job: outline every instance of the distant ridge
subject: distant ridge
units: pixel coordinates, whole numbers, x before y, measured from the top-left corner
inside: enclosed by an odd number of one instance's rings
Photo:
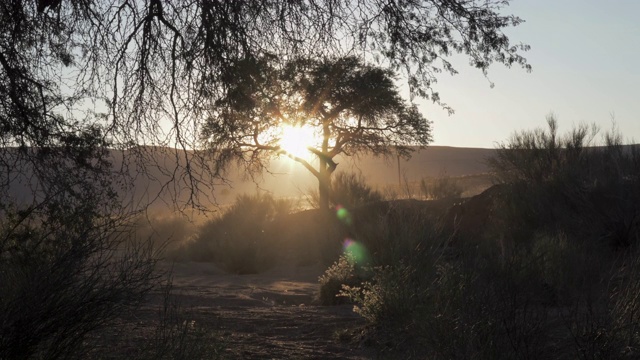
[[[298,197],[305,194],[308,190],[317,186],[316,180],[301,166],[283,157],[271,161],[269,168],[270,174],[265,174],[252,181],[243,176],[244,171],[231,168],[226,175],[228,183],[214,186],[212,196],[219,204],[232,203],[239,194],[260,191],[269,192],[278,197]],[[183,203],[189,195],[181,173],[185,160],[185,152],[170,148],[148,147],[140,147],[136,149],[143,152],[146,159],[145,163],[154,164],[147,169],[149,176],[136,176],[131,196],[138,202],[154,201],[160,206],[166,206],[176,201]],[[495,153],[495,149],[471,148],[462,148],[443,146],[431,146],[424,149],[416,149],[409,160],[400,159],[400,174],[403,180],[418,181],[424,177],[437,177],[445,174],[451,176],[461,176],[485,173],[490,171],[484,161]],[[369,183],[376,186],[398,185],[398,159],[394,156],[384,158],[365,155],[360,157],[337,158],[338,172],[353,172],[362,174]],[[28,199],[33,196],[24,180],[10,188],[9,195],[15,199]],[[121,167],[123,160],[135,150],[111,150],[115,169]],[[131,159],[127,165],[130,173],[135,174],[143,164]],[[182,183],[162,187],[173,178]],[[175,163],[179,164],[177,173]]]
[[[496,149],[441,146],[430,146],[423,149],[416,149],[409,160],[400,159],[398,173],[398,159],[394,156],[384,158],[367,155],[362,156],[337,158],[338,172],[352,172],[363,175],[367,182],[375,187],[397,186],[403,182],[415,183],[426,177],[439,177],[445,175],[457,177],[485,174],[491,172],[485,160],[495,155]],[[141,204],[153,202],[152,207],[166,208],[176,204],[186,204],[190,195],[188,181],[184,175],[185,157],[193,155],[191,151],[186,152],[172,148],[142,146],[126,150],[111,150],[114,167],[118,169],[124,167],[134,178],[133,187],[127,190],[128,201]],[[300,197],[306,195],[310,189],[317,189],[316,179],[301,166],[284,157],[270,161],[269,172],[252,180],[248,180],[244,171],[237,168],[230,168],[226,173],[224,182],[217,180],[206,192],[200,199],[205,207],[213,207],[232,203],[238,195],[245,193],[268,192],[277,197]],[[15,201],[26,202],[33,198],[28,174],[20,179],[15,179],[9,189],[8,195]],[[640,151],[640,144],[624,145],[624,151]],[[132,156],[126,163],[127,156],[137,151],[142,152],[145,157],[143,161]],[[138,175],[140,168],[147,165],[147,175]],[[0,151],[14,151],[17,149],[5,148]]]

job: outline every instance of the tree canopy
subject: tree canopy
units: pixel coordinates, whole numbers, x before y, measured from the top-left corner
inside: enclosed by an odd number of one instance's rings
[[[306,167],[320,182],[320,205],[327,207],[330,192],[330,179],[338,164],[333,159],[340,154],[355,155],[365,152],[377,155],[388,155],[392,151],[406,156],[413,150],[412,146],[427,146],[431,139],[430,124],[420,113],[415,106],[408,103],[401,97],[395,85],[393,71],[369,65],[354,57],[347,57],[335,59],[298,59],[279,67],[274,58],[267,57],[259,59],[250,58],[238,62],[228,73],[235,79],[230,84],[225,96],[216,100],[212,107],[216,110],[203,126],[203,136],[207,147],[213,151],[213,157],[219,159],[221,168],[234,160],[255,172],[261,172],[265,167],[265,160],[274,154],[287,156]],[[316,169],[307,158],[283,147],[282,133],[286,126],[306,127],[313,130],[313,135],[306,140],[308,149],[319,161]]]
[[[135,145],[167,146],[176,149],[176,156],[187,157],[187,163],[195,158],[183,154],[185,150],[196,149],[202,122],[218,110],[211,107],[211,99],[227,98],[231,73],[239,60],[272,55],[286,62],[300,58],[314,59],[352,55],[397,73],[406,80],[413,94],[431,99],[446,108],[435,87],[439,73],[457,73],[449,60],[453,54],[465,54],[471,65],[486,73],[492,63],[530,67],[522,54],[529,46],[512,43],[503,31],[522,22],[517,16],[502,13],[509,1],[497,0],[423,0],[418,1],[366,0],[347,1],[329,0],[318,1],[134,0],[10,0],[0,3],[0,121],[2,125],[2,141],[5,146],[51,144],[62,144],[73,134],[90,133],[110,142],[110,147],[133,150]],[[209,182],[189,178],[190,187],[208,186]],[[186,165],[192,173],[197,167]],[[200,169],[210,169],[203,163]]]
[[[265,140],[257,135],[281,122],[312,125],[321,129],[318,174],[325,185],[337,164],[332,160],[336,154],[366,151],[385,154],[390,143],[402,151],[408,145],[428,143],[431,129],[417,110],[400,99],[392,85],[393,72],[406,81],[413,95],[422,96],[448,109],[434,86],[440,73],[457,73],[449,60],[456,53],[467,57],[471,65],[486,73],[492,63],[530,68],[522,54],[529,46],[511,43],[503,31],[522,22],[517,16],[502,13],[508,0],[284,0],[256,1],[206,0],[0,0],[0,268],[0,306],[3,310],[0,352],[10,359],[30,353],[54,358],[77,354],[88,333],[112,321],[123,309],[135,307],[154,286],[155,256],[150,248],[134,245],[122,252],[130,240],[118,227],[130,218],[113,186],[135,186],[131,174],[125,163],[120,172],[110,166],[115,148],[138,166],[155,166],[191,193],[185,205],[200,206],[198,195],[211,194],[212,181],[219,178],[221,169],[235,158],[260,166],[260,151],[281,151],[276,136]],[[37,183],[35,203],[25,207],[11,198],[9,187],[21,181]],[[168,152],[176,168],[170,169],[156,156],[156,149]],[[199,150],[204,133],[213,152]],[[246,61],[260,65],[252,73]]]

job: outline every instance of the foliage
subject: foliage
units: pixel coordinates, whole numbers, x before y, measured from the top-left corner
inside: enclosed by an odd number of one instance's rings
[[[511,43],[502,30],[521,24],[522,20],[514,15],[502,15],[507,3],[501,1],[443,2],[433,0],[395,3],[341,2],[330,0],[310,3],[282,1],[264,2],[190,1],[182,0],[165,3],[161,1],[135,2],[122,0],[77,2],[63,1],[12,1],[0,7],[0,32],[5,35],[0,43],[2,85],[2,122],[17,130],[23,123],[27,132],[37,132],[40,124],[49,122],[58,111],[81,109],[84,101],[95,101],[109,107],[105,127],[116,142],[123,145],[129,142],[157,145],[169,141],[184,150],[191,134],[186,129],[207,115],[209,99],[224,94],[230,84],[230,67],[239,60],[271,54],[281,59],[312,58],[369,52],[390,68],[404,71],[413,93],[440,102],[440,98],[433,88],[437,75],[443,71],[457,73],[447,58],[457,53],[468,55],[471,65],[485,72],[493,62],[530,68],[522,54],[529,46]],[[68,115],[83,123],[88,120],[78,113],[67,111]],[[161,131],[158,126],[162,122],[172,125],[174,131]],[[64,79],[64,85],[56,80]]]
[[[158,0],[140,2],[123,0],[95,1],[12,1],[0,6],[0,99],[0,120],[4,144],[11,146],[42,146],[52,143],[63,143],[86,129],[101,129],[114,148],[124,149],[126,162],[140,166],[142,171],[167,168],[149,149],[185,160],[174,164],[171,180],[178,184],[175,189],[189,192],[187,205],[200,206],[199,196],[209,196],[213,181],[224,174],[220,166],[226,159],[223,153],[212,159],[208,151],[186,152],[198,148],[203,121],[218,113],[217,101],[233,92],[237,79],[234,68],[239,62],[271,56],[282,61],[303,58],[338,58],[351,54],[371,54],[378,64],[403,73],[412,94],[428,98],[450,110],[434,87],[441,72],[458,73],[448,59],[455,54],[466,54],[471,65],[486,73],[491,64],[518,65],[528,70],[530,66],[522,55],[530,46],[511,43],[504,30],[523,23],[518,16],[503,14],[508,2],[495,0],[470,2],[425,0],[414,2],[345,2],[326,0],[317,2],[263,1],[244,2],[179,0],[168,3]],[[92,109],[107,109],[103,114]]]
[[[189,203],[196,206],[198,198],[222,172],[219,165],[226,160],[224,153],[209,162],[209,151],[185,151],[196,148],[204,120],[219,112],[216,102],[228,95],[236,81],[232,70],[240,61],[272,55],[279,59],[317,58],[319,54],[338,56],[354,53],[371,53],[390,69],[403,69],[413,93],[442,104],[432,85],[440,71],[457,72],[446,59],[456,52],[468,55],[472,64],[485,72],[493,62],[530,68],[521,54],[528,46],[511,44],[502,30],[522,22],[513,15],[501,15],[502,1],[460,3],[431,1],[412,3],[325,2],[158,1],[10,1],[0,3],[0,175],[1,234],[0,253],[2,320],[2,351],[9,358],[57,358],[77,355],[88,332],[108,324],[118,312],[133,309],[152,286],[154,257],[149,247],[133,245],[129,249],[112,221],[128,217],[112,186],[131,187],[137,174],[130,174],[126,160],[120,170],[111,168],[108,148],[124,150],[122,157],[135,156],[136,165],[162,167],[177,186],[190,192]],[[149,155],[154,146],[170,146],[171,159],[183,158],[171,172]],[[10,185],[22,182],[32,187],[34,198],[15,204],[8,191]],[[97,114],[93,109],[105,108],[107,113]],[[244,125],[232,122],[229,127]]]
[[[437,241],[425,239],[426,243],[412,256],[406,255],[396,264],[377,267],[371,280],[355,287],[344,286],[342,293],[356,303],[356,311],[372,325],[374,342],[390,344],[391,349],[405,356],[425,357],[437,359],[479,358],[483,359],[538,358],[546,354],[543,344],[548,340],[545,307],[547,297],[541,289],[545,288],[536,276],[537,266],[526,261],[514,260],[500,264],[491,258],[493,251],[483,252],[474,247],[457,251],[455,258],[448,255],[450,249],[437,246]]]
[[[424,196],[429,199],[437,200],[442,199],[459,198],[463,192],[463,188],[459,185],[457,181],[448,176],[442,176],[432,181],[423,178],[420,182],[420,188]]]
[[[285,200],[277,200],[267,194],[260,194],[252,196],[246,195],[239,196],[234,204],[223,215],[208,222],[201,226],[195,240],[186,243],[181,251],[185,258],[197,261],[211,261],[219,264],[226,270],[233,273],[245,274],[259,272],[271,266],[282,250],[280,246],[281,234],[277,231],[281,226],[284,216],[290,213],[292,208],[292,202]]]
[[[499,181],[505,183],[513,183],[521,181],[525,181],[537,184],[560,177],[581,179],[580,175],[586,174],[585,163],[589,151],[588,147],[592,145],[598,131],[597,127],[593,126],[580,125],[565,136],[561,136],[557,133],[558,125],[554,115],[550,114],[547,118],[548,131],[541,129],[530,131],[521,131],[511,136],[507,143],[499,144],[495,158],[489,159],[489,164],[494,170]],[[578,173],[582,168],[583,174]]]
[[[414,146],[425,146],[431,141],[430,124],[418,111],[416,106],[407,104],[401,97],[395,85],[393,72],[367,64],[354,57],[331,59],[300,59],[291,61],[282,66],[270,57],[243,59],[232,68],[234,82],[225,96],[215,102],[216,111],[207,119],[203,129],[203,139],[223,168],[232,161],[242,164],[251,172],[263,172],[267,158],[277,155],[288,156],[311,172],[319,181],[319,203],[322,208],[327,208],[331,195],[331,176],[338,165],[334,160],[337,155],[346,154],[351,156],[366,152],[387,156],[391,154],[393,148],[400,154],[408,156]],[[318,167],[314,168],[308,159],[288,152],[279,145],[280,136],[284,125],[312,128],[317,136],[317,144],[308,144],[310,153],[318,158]]]
[[[373,270],[375,275],[372,280],[353,285],[344,283],[339,294],[355,302],[354,311],[371,323],[380,325],[391,322],[403,322],[410,321],[411,309],[412,304],[406,300],[411,298],[415,289],[407,286],[402,286],[398,287],[397,284],[405,284],[409,278],[410,274],[405,273],[413,270],[401,264],[395,268],[388,266],[378,267]]]
[[[355,303],[356,311],[367,320],[370,342],[382,344],[391,357],[447,359],[554,358],[607,359],[634,358],[639,350],[637,325],[638,285],[637,247],[638,159],[635,147],[621,145],[621,137],[614,132],[605,134],[603,147],[591,147],[596,132],[582,125],[564,137],[557,134],[555,121],[551,118],[548,132],[541,130],[520,133],[498,151],[496,174],[504,184],[491,193],[493,203],[485,202],[488,224],[459,236],[429,231],[403,233],[402,229],[429,228],[416,219],[409,225],[407,216],[364,216],[372,222],[362,227],[371,231],[357,233],[357,238],[371,250],[374,265],[372,277],[358,285],[344,286],[341,293]],[[480,208],[462,215],[476,217]]]
[[[155,286],[158,275],[154,273],[155,255],[152,248],[146,243],[136,243],[113,231],[117,228],[112,217],[97,217],[91,207],[73,208],[68,209],[58,208],[56,213],[46,212],[42,215],[36,207],[4,213],[5,218],[0,223],[0,358],[40,358],[53,359],[79,356],[90,346],[86,339],[95,331],[112,324],[113,320],[139,306],[149,291]]]
[[[518,232],[508,235],[527,239],[538,229],[554,230],[563,229],[569,233],[587,236],[598,235],[597,242],[606,242],[615,247],[626,247],[635,243],[640,235],[638,224],[640,220],[640,153],[635,145],[623,146],[615,128],[604,136],[604,146],[595,146],[594,141],[598,129],[594,126],[580,125],[564,136],[557,135],[557,122],[553,116],[548,116],[548,130],[523,131],[512,136],[508,143],[500,145],[496,157],[488,162],[494,170],[498,180],[511,186],[510,197],[505,201],[503,209],[510,222],[520,224]]]
[[[360,267],[353,256],[349,254],[342,254],[339,259],[330,266],[318,280],[320,284],[319,301],[322,305],[335,305],[344,303],[347,297],[343,296],[339,296],[341,289],[345,286],[350,286],[354,287],[360,285],[367,277],[367,270]]]
[[[331,201],[332,208],[339,205],[349,209],[353,209],[364,205],[381,201],[384,197],[380,193],[369,186],[363,176],[352,173],[339,172],[333,177],[331,187],[333,195]],[[315,208],[319,207],[318,191],[311,191],[309,195],[309,203]]]

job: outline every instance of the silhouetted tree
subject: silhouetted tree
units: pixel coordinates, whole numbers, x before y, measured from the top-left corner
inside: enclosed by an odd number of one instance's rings
[[[395,85],[392,71],[368,65],[354,57],[350,57],[328,60],[295,60],[278,69],[272,57],[249,59],[238,62],[228,73],[235,81],[230,83],[226,96],[214,102],[215,113],[205,122],[202,135],[222,167],[232,161],[238,161],[252,171],[261,172],[265,167],[265,160],[274,155],[285,155],[301,164],[319,180],[319,206],[326,209],[329,204],[331,177],[338,165],[333,158],[342,154],[351,156],[366,152],[376,155],[390,155],[392,150],[407,157],[414,146],[425,146],[431,141],[430,124],[419,112],[416,107],[403,100]],[[318,158],[317,169],[305,158],[289,152],[281,146],[280,130],[287,125],[313,128],[318,138],[317,144],[309,144],[308,150]]]
[[[465,54],[472,65],[485,73],[493,62],[530,68],[522,54],[529,47],[521,44],[513,45],[502,31],[523,21],[517,16],[502,14],[509,1],[497,0],[346,1],[330,0],[316,1],[138,0],[35,1],[10,0],[0,3],[0,117],[5,143],[36,145],[45,133],[48,139],[57,139],[79,127],[98,126],[114,147],[127,149],[129,154],[143,155],[150,148],[132,146],[138,144],[168,146],[175,148],[175,155],[184,159],[181,165],[188,169],[186,177],[174,179],[194,191],[209,189],[212,179],[194,176],[199,168],[203,174],[217,175],[202,157],[183,151],[196,148],[201,122],[217,110],[210,107],[210,99],[225,97],[231,70],[239,60],[273,54],[279,59],[339,57],[350,54],[360,54],[381,66],[396,71],[406,79],[412,94],[428,98],[450,110],[433,87],[440,72],[457,73],[448,58],[456,53]],[[150,164],[151,157],[138,164]],[[45,131],[44,123],[54,124]]]
[[[118,209],[108,148],[125,149],[127,154],[144,156],[150,145],[172,146],[180,169],[168,170],[172,178],[196,194],[213,183],[203,175],[218,176],[226,157],[217,158],[211,167],[204,152],[194,152],[205,120],[216,117],[220,109],[211,105],[230,97],[229,91],[235,89],[233,72],[239,61],[272,55],[279,59],[338,57],[356,52],[388,69],[403,72],[414,95],[427,97],[447,108],[433,87],[439,72],[457,73],[447,58],[456,53],[466,54],[472,65],[485,72],[493,62],[530,68],[521,54],[528,46],[512,45],[502,29],[522,23],[518,17],[499,13],[508,2],[500,0],[344,1],[110,0],[0,0],[0,223],[0,314],[0,357],[63,358],[75,352],[87,333],[109,322],[121,309],[137,304],[149,288],[153,259],[146,250],[128,252],[132,257],[122,256],[122,243],[105,234],[114,230],[112,213]],[[393,121],[401,125],[399,132],[388,134],[378,128],[360,142],[347,142],[350,131],[363,131],[380,124],[363,118],[365,126],[330,130],[337,142],[320,148],[325,164],[320,178],[331,176],[333,152],[366,150],[384,152],[378,145],[395,138],[407,142],[427,136],[412,132],[421,117],[409,106],[395,104]],[[32,178],[37,190],[34,204],[18,205],[7,190],[23,177]],[[310,78],[307,91],[320,97],[317,87],[327,85],[311,72],[295,72]],[[388,77],[389,73],[359,64],[357,68]],[[330,120],[323,115],[301,107],[318,121]],[[34,304],[48,305],[31,317]],[[351,111],[360,111],[344,98]],[[150,164],[153,156],[136,163]],[[227,126],[247,126],[239,122]]]

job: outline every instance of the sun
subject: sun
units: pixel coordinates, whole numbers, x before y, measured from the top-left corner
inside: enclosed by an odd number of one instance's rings
[[[279,142],[280,147],[288,153],[299,158],[308,159],[312,153],[308,150],[308,146],[312,146],[316,143],[315,136],[313,129],[309,127],[302,127],[286,125],[282,127],[282,133]]]

